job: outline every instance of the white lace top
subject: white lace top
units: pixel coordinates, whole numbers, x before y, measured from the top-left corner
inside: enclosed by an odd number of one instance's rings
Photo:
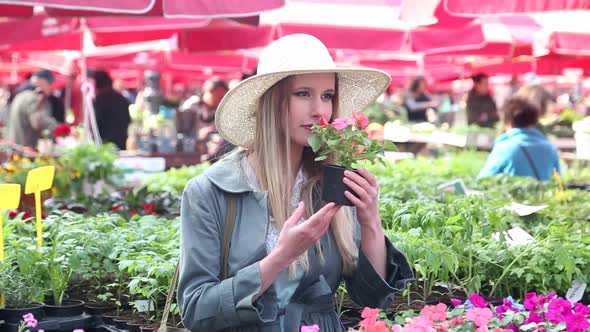
[[[307,178],[304,173],[301,167],[296,178],[290,202],[290,213],[296,209],[301,199],[301,190]],[[277,228],[274,218],[271,215],[266,237],[266,242],[267,254],[271,252],[277,244],[280,231]],[[256,191],[260,191],[260,187],[254,171],[248,162],[245,156],[241,161],[241,165],[247,180],[249,186]],[[305,218],[301,218],[300,223],[305,221]]]

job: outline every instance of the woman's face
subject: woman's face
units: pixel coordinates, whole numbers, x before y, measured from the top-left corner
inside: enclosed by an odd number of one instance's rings
[[[333,101],[336,91],[336,79],[334,73],[320,73],[316,74],[306,74],[296,75],[290,78],[287,85],[288,101],[288,122],[289,132],[292,144],[302,146],[308,146],[307,142],[311,135],[311,129],[312,125],[317,124],[322,117],[328,121],[332,118],[333,108]]]

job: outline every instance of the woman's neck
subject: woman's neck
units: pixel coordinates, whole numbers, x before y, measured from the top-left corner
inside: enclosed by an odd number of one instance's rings
[[[292,170],[292,177],[293,181],[295,180],[299,171],[302,160],[303,152],[303,146],[291,145],[290,152],[290,156],[288,156],[290,159]],[[247,157],[249,163],[253,169],[258,169],[258,167],[254,167],[258,164],[258,159],[255,153],[250,153]]]

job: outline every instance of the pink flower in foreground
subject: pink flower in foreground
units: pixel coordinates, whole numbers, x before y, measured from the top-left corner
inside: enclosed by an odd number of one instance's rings
[[[361,317],[365,320],[362,320],[359,324],[364,327],[374,325],[377,320],[380,310],[378,309],[374,309],[367,307],[365,307],[362,312]]]
[[[424,317],[419,316],[413,318],[409,320],[403,330],[405,332],[437,332],[435,328],[432,326],[432,322],[428,319]]]
[[[489,330],[486,324],[485,326],[481,326],[475,329],[474,332],[489,332]]]
[[[569,332],[580,332],[587,331],[587,330],[590,326],[590,324],[583,314],[571,314],[566,317],[565,322],[566,320],[566,331]]]
[[[74,329],[73,332],[86,332],[82,329]],[[318,330],[319,332],[319,329]]]
[[[360,127],[361,129],[365,129],[368,126],[369,122],[369,118],[364,115],[360,113],[355,111],[354,113],[353,111],[353,117],[356,122],[356,125]]]
[[[434,322],[441,321],[443,321],[447,319],[447,315],[446,313],[447,307],[444,303],[440,303],[436,305],[429,305],[424,307],[421,312],[421,316],[422,316]]]
[[[37,326],[38,322],[32,313],[29,313],[22,316],[25,322],[26,327],[33,328],[34,328]]]
[[[394,326],[393,324],[392,331],[395,332],[403,332],[403,328],[400,325],[396,324]]]
[[[319,326],[316,324],[309,326],[301,326],[300,332],[319,332],[320,330]],[[76,332],[75,330],[74,332]]]
[[[480,327],[483,326],[487,326],[490,320],[493,316],[493,314],[491,310],[487,308],[472,308],[474,309],[469,309],[466,314],[466,317],[473,322],[476,326]]]
[[[590,314],[590,307],[587,306],[581,303],[576,303],[574,307],[574,311],[575,313],[579,313],[585,316],[589,316]]]
[[[571,315],[572,309],[571,304],[568,300],[561,298],[557,298],[550,302],[548,306],[546,317],[548,320],[555,324],[559,324],[561,322],[565,321],[568,316]]]
[[[364,332],[390,332],[390,329],[389,329],[384,321],[376,321],[374,324],[367,326],[364,328]]]
[[[489,306],[489,305],[482,296],[479,295],[474,293],[469,296],[469,300],[474,307],[477,308],[485,308]]]
[[[525,322],[525,324],[534,323],[540,323],[544,321],[544,318],[538,314],[534,312],[530,312],[529,316]]]
[[[450,320],[449,323],[450,326],[454,326],[463,324],[464,320],[463,316],[461,315],[458,316]]]
[[[462,305],[463,303],[462,301],[458,299],[452,298],[451,300],[451,304],[456,307]]]
[[[327,121],[326,122],[325,118],[321,117],[318,123],[319,126],[325,128],[329,125]]]
[[[342,130],[350,126],[355,124],[355,120],[353,119],[342,118],[338,118],[334,120],[332,124],[337,130]]]

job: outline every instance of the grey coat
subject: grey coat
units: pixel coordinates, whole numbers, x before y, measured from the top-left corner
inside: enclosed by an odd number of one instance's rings
[[[363,252],[359,250],[358,268],[351,276],[342,275],[342,260],[333,236],[329,231],[321,240],[325,263],[321,264],[314,246],[310,251],[310,269],[304,276],[285,310],[279,310],[276,291],[272,286],[254,302],[254,298],[261,288],[261,277],[259,263],[266,255],[265,243],[269,218],[268,193],[251,191],[239,162],[239,156],[233,156],[220,161],[189,182],[184,190],[181,209],[182,225],[180,276],[178,291],[178,300],[184,325],[191,331],[216,331],[232,327],[240,331],[281,331],[280,316],[284,315],[284,331],[300,331],[300,325],[318,324],[322,332],[344,330],[335,310],[334,296],[342,279],[345,280],[349,296],[359,305],[380,308],[388,307],[393,302],[393,291],[403,289],[413,275],[406,258],[393,247],[389,240],[385,238],[387,253],[387,276],[385,281],[378,275]],[[236,223],[234,228],[229,256],[229,279],[220,280],[220,256],[226,213],[226,193],[238,194]],[[360,228],[356,229],[356,245],[360,245]]]

